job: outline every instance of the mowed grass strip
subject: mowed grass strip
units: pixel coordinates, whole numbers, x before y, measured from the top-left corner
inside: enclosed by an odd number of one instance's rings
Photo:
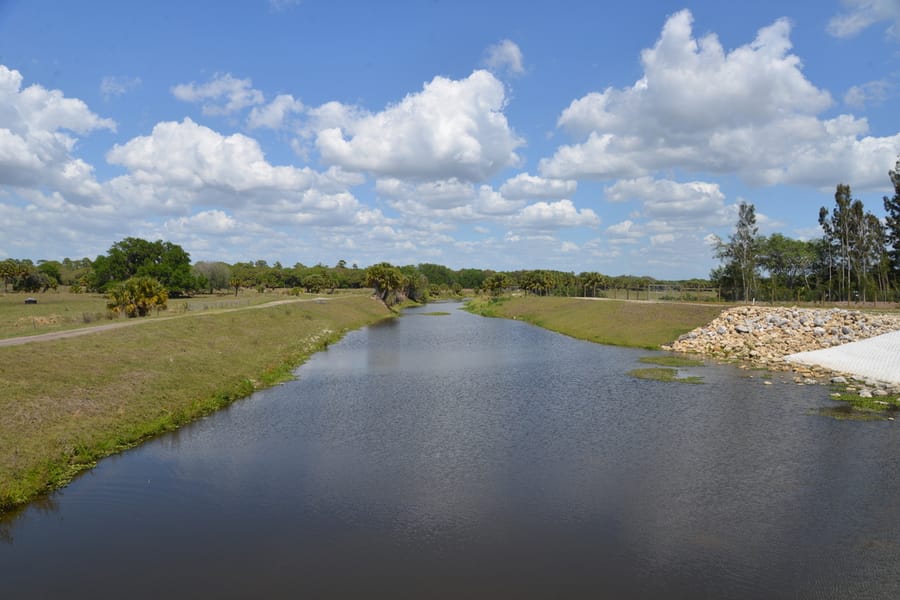
[[[720,314],[723,309],[721,305],[705,305],[662,302],[637,302],[559,297],[541,297],[529,295],[502,298],[498,301],[479,299],[472,301],[470,310],[478,314],[523,320],[532,324],[577,338],[603,344],[655,349],[664,344],[674,341],[679,336],[697,327],[707,324]]]
[[[94,464],[96,460],[205,415],[259,389],[290,378],[294,368],[315,352],[340,338],[345,332],[392,315],[383,304],[366,296],[348,296],[321,302],[305,302],[152,322],[139,326],[96,332],[85,336],[13,347],[0,347],[0,513],[68,482],[76,473]]]
[[[0,293],[0,339],[64,331],[114,323],[134,323],[130,319],[107,310],[107,299],[104,295],[86,293],[74,294],[65,290],[30,294],[14,292]],[[254,290],[244,290],[239,295],[229,294],[205,294],[187,298],[169,298],[167,310],[155,312],[139,321],[165,319],[181,315],[232,310],[297,298],[282,291],[282,293],[258,293]],[[372,290],[340,290],[340,295],[353,294],[370,295]],[[30,296],[38,300],[37,304],[25,304],[24,300]],[[302,294],[300,298],[315,298],[313,294]]]

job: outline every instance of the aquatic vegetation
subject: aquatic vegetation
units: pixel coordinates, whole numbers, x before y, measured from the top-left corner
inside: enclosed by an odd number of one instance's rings
[[[628,374],[633,377],[641,379],[645,379],[658,381],[697,384],[703,383],[702,378],[696,376],[682,377],[678,377],[678,373],[677,369],[669,368],[642,368],[630,371]]]
[[[704,366],[703,362],[699,360],[687,358],[683,356],[661,355],[663,356],[648,356],[640,357],[639,361],[643,363],[654,364],[667,367],[697,367]]]

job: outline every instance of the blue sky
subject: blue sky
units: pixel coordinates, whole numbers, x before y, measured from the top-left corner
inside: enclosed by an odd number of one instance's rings
[[[818,207],[832,205],[836,183],[847,182],[870,211],[883,215],[881,197],[892,193],[888,173],[900,155],[900,0],[759,1],[750,3],[649,1],[628,3],[471,1],[389,2],[250,0],[227,2],[60,2],[0,0],[0,257],[51,259],[95,257],[126,236],[174,241],[198,260],[373,264],[382,261],[499,269],[542,268],[675,278],[706,277],[714,263],[709,241],[732,231],[741,200],[756,204],[761,233],[816,238]]]

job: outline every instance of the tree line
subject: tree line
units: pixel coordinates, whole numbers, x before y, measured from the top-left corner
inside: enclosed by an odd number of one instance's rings
[[[627,298],[651,298],[651,290],[657,290],[656,299],[706,300],[833,301],[900,300],[900,157],[890,174],[895,196],[883,199],[886,216],[884,222],[866,210],[861,200],[854,199],[849,185],[838,184],[832,209],[822,207],[818,215],[823,237],[812,240],[796,240],[778,233],[761,237],[756,224],[755,206],[741,202],[735,231],[725,240],[718,240],[714,252],[722,264],[711,272],[709,279],[666,281],[644,276],[612,276],[593,271],[579,273],[540,269],[501,272],[488,269],[466,268],[456,270],[434,263],[397,266],[384,262],[363,268],[340,259],[334,266],[296,264],[290,267],[262,260],[230,264],[218,261],[191,262],[189,254],[177,244],[129,237],[113,244],[107,253],[91,258],[37,261],[9,259],[0,262],[0,275],[4,291],[42,292],[65,284],[72,291],[102,293],[108,296],[110,309],[137,317],[165,308],[168,299],[203,293],[238,293],[247,288],[263,292],[274,289],[313,293],[332,292],[337,289],[371,288],[388,306],[406,299],[423,303],[434,297],[462,293],[463,289],[494,295],[513,289],[536,295],[602,297],[621,289]]]
[[[893,197],[882,197],[886,217],[883,221],[867,210],[861,200],[854,198],[850,186],[842,183],[836,186],[833,207],[820,207],[818,221],[823,233],[820,238],[807,241],[792,239],[778,233],[767,236],[759,236],[754,205],[744,202],[740,203],[738,219],[734,231],[727,240],[718,240],[714,252],[722,264],[711,272],[710,279],[723,290],[723,296],[732,300],[811,301],[900,301],[900,157],[894,169],[888,172],[895,192]]]
[[[108,252],[92,260],[88,258],[38,261],[9,259],[0,262],[0,274],[5,290],[36,292],[66,286],[74,293],[87,292],[106,294],[110,309],[131,316],[143,316],[165,307],[169,298],[186,297],[201,293],[238,293],[252,288],[261,293],[280,288],[294,294],[332,292],[337,289],[371,288],[388,306],[406,300],[425,302],[436,297],[460,295],[464,290],[490,294],[516,289],[536,295],[580,296],[601,297],[613,288],[637,295],[651,286],[661,284],[682,294],[711,286],[707,280],[663,282],[650,277],[610,276],[595,272],[577,273],[543,269],[500,272],[488,269],[469,268],[455,269],[433,263],[397,266],[384,262],[363,268],[340,259],[334,266],[296,264],[290,267],[262,260],[229,264],[221,261],[202,261],[192,264],[188,253],[177,244],[160,240],[152,241],[129,237],[112,244]]]

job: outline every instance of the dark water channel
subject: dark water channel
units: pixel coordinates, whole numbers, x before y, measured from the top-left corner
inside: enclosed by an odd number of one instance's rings
[[[827,388],[764,383],[735,368],[715,365],[687,370],[704,378],[704,386],[636,380],[625,374],[650,352],[587,344],[517,322],[471,316],[449,304],[408,311],[402,318],[354,333],[301,367],[297,381],[259,393],[207,419],[105,461],[65,489],[0,523],[0,591],[4,598],[200,597],[707,598],[900,598],[900,444],[894,422],[847,422],[810,414],[829,402]],[[433,310],[450,310],[450,316],[426,316]]]

